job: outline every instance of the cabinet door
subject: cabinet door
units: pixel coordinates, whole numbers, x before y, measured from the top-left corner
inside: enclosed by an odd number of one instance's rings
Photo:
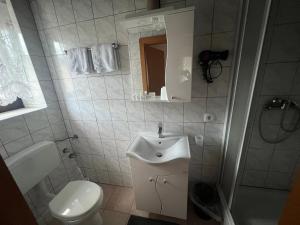
[[[194,11],[192,10],[176,13],[166,15],[165,17],[167,40],[167,58],[166,62],[165,83],[168,99],[170,101],[188,102],[191,101],[192,68],[194,27]]]
[[[156,190],[156,186],[157,176],[144,176],[138,175],[138,177],[134,177],[133,180],[135,192],[135,197],[136,207],[137,209],[149,212],[160,214],[161,212],[161,205],[158,194]]]
[[[159,195],[160,199],[162,203],[162,210],[161,214],[165,215],[179,218],[186,219],[187,213],[187,207],[188,185],[188,175],[185,173],[181,174],[172,175],[164,176],[159,176],[157,182],[157,191]]]

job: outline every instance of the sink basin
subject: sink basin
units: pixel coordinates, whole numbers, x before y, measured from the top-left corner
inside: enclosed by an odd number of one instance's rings
[[[169,135],[162,138],[155,137],[154,135],[139,135],[133,142],[130,146],[128,152],[126,153],[128,157],[135,158],[150,164],[159,164],[169,162],[178,159],[190,159],[190,151],[188,139],[186,136],[175,136]]]

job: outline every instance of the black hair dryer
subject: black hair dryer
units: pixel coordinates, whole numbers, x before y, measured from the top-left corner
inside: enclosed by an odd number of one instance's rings
[[[221,75],[222,71],[222,65],[220,62],[220,60],[226,60],[228,57],[229,51],[227,50],[218,52],[216,51],[205,50],[199,53],[199,62],[202,68],[203,74],[204,79],[207,80],[208,83],[212,83],[214,79]],[[212,76],[211,71],[211,66],[213,65],[219,65],[221,69],[221,71],[218,75]]]

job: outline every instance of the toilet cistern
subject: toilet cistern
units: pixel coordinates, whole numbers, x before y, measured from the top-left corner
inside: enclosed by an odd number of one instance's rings
[[[159,138],[164,138],[164,135],[162,134],[163,130],[162,126],[162,122],[159,122],[158,125],[158,134]]]

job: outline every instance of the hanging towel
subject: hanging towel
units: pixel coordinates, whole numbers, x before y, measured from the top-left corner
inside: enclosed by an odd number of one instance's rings
[[[118,57],[116,49],[111,45],[113,44],[102,44],[94,46],[91,49],[93,65],[96,72],[99,73],[112,72],[118,70]]]
[[[74,48],[69,50],[68,51],[67,55],[68,54],[70,66],[70,71],[72,75],[88,74],[93,72],[92,66],[90,53],[87,48]]]

